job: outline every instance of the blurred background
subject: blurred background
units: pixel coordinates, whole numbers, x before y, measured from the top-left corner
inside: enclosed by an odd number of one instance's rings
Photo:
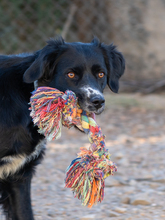
[[[165,99],[164,95],[165,81],[165,0],[89,0],[85,1],[79,0],[68,1],[64,0],[0,0],[0,54],[12,54],[35,51],[45,46],[48,39],[62,35],[65,40],[69,42],[75,41],[90,42],[95,35],[103,42],[107,44],[114,43],[123,54],[126,60],[126,71],[120,82],[120,94],[112,94],[107,87],[105,94],[106,102],[106,110],[96,118],[106,136],[107,147],[112,155],[112,159],[118,166],[118,172],[112,177],[107,178],[106,183],[104,201],[90,209],[81,206],[80,200],[74,199],[70,190],[64,188],[65,169],[76,156],[81,146],[89,147],[89,142],[86,136],[73,129],[68,130],[64,129],[61,139],[48,144],[45,160],[39,167],[33,182],[32,192],[34,213],[37,220],[46,220],[53,219],[61,220],[71,219],[86,220],[97,219],[134,220],[138,219],[147,220],[160,220],[165,219],[165,210],[164,206],[165,200],[165,162],[164,158],[165,152]]]
[[[0,15],[1,19],[0,26],[0,53],[10,54],[14,53],[31,52],[39,49],[45,46],[45,42],[49,39],[62,35],[66,41],[77,41],[90,42],[95,35],[103,42],[107,44],[114,42],[123,53],[127,62],[127,70],[125,75],[122,80],[121,87],[121,91],[138,91],[147,92],[155,91],[165,85],[165,58],[164,54],[165,48],[165,0],[138,0],[134,1],[130,0],[90,0],[86,1],[76,0],[71,1],[63,0],[26,0],[26,2],[22,0],[0,0]]]

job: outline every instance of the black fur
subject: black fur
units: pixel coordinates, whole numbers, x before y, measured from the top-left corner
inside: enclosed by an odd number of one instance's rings
[[[30,191],[31,180],[36,166],[42,160],[44,153],[44,147],[39,147],[40,151],[36,151],[36,146],[44,140],[44,137],[37,132],[37,128],[33,124],[28,110],[31,93],[34,89],[34,81],[37,81],[38,86],[48,86],[56,88],[62,91],[69,89],[75,92],[78,97],[79,103],[82,109],[100,114],[104,108],[104,98],[102,93],[107,83],[113,92],[118,92],[119,85],[118,80],[124,72],[125,64],[123,56],[112,44],[108,46],[99,42],[96,38],[90,43],[66,43],[61,37],[57,40],[50,40],[44,48],[32,54],[25,54],[5,56],[0,55],[0,191],[1,195],[0,202],[8,219],[17,220],[34,220],[31,206]],[[22,155],[29,159],[20,167],[15,171],[7,173],[2,171],[4,166],[10,165],[10,159],[18,159]],[[72,79],[68,77],[68,72],[73,72],[76,76]],[[102,78],[98,77],[98,72],[102,72],[106,75]],[[38,152],[35,156],[33,152]]]

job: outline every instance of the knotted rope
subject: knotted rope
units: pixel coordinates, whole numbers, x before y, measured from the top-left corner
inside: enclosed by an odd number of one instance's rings
[[[96,203],[102,201],[104,197],[105,178],[117,171],[117,167],[110,159],[110,155],[105,147],[105,136],[102,134],[100,126],[98,126],[96,122],[93,114],[86,112],[81,110],[77,102],[77,97],[73,92],[68,90],[64,93],[56,89],[48,87],[39,87],[32,95],[30,101],[31,106],[30,108],[31,112],[30,114],[33,119],[34,124],[38,126],[39,129],[38,132],[46,136],[49,141],[55,139],[59,138],[61,135],[61,129],[62,125],[69,128],[75,125],[80,129],[84,130],[84,132],[88,134],[89,140],[91,144],[88,150],[82,146],[80,149],[80,153],[78,153],[78,157],[72,161],[66,172],[65,187],[70,189],[75,193],[75,197],[81,200],[82,204],[91,207]]]

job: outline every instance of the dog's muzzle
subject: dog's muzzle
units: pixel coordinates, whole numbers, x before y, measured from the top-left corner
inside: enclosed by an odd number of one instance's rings
[[[105,100],[103,94],[99,91],[95,89],[93,89],[89,87],[86,87],[81,89],[81,93],[79,93],[78,97],[78,101],[81,108],[86,111],[90,112],[94,112],[96,114],[100,114],[104,110],[105,104]]]

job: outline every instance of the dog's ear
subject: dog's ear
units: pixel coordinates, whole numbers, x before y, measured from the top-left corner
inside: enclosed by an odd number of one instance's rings
[[[105,60],[107,66],[108,72],[107,83],[109,87],[113,92],[118,93],[119,87],[119,78],[123,75],[125,68],[125,60],[121,52],[120,53],[112,43],[111,45],[107,46],[104,45],[103,48]]]
[[[26,83],[31,83],[38,79],[42,77],[42,76],[45,71],[45,67],[46,67],[44,59],[44,56],[43,58],[40,54],[38,58],[36,58],[36,59],[25,72],[23,76],[23,81]]]
[[[25,72],[23,76],[23,81],[26,83],[31,83],[43,77],[45,79],[46,79],[50,78],[55,67],[55,62],[57,58],[61,53],[62,51],[60,48],[60,46],[65,44],[64,40],[61,38],[60,38],[56,40],[51,40],[47,42],[48,44],[41,50],[36,53],[37,58],[36,59]]]

